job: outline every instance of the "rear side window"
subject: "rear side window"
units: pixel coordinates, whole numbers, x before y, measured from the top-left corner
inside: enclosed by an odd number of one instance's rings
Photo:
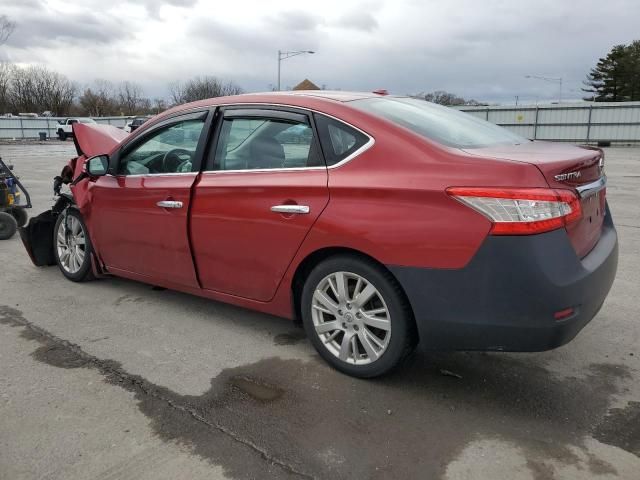
[[[310,125],[290,120],[274,118],[251,117],[253,118],[224,118],[215,155],[214,166],[215,170],[253,170],[315,167],[323,165],[322,159],[317,153],[313,136],[313,131]]]
[[[314,114],[315,121],[318,131],[321,144],[326,160],[328,166],[334,165],[345,159],[365,145],[369,141],[369,137],[357,130],[341,122],[319,114]]]

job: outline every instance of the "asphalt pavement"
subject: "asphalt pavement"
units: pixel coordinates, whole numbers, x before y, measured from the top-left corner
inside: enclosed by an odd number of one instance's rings
[[[56,267],[37,268],[31,264],[18,237],[0,242],[0,479],[267,479],[271,478],[362,479],[639,479],[640,469],[640,147],[606,149],[607,193],[621,243],[617,280],[600,313],[572,342],[554,351],[531,354],[481,353],[416,353],[393,375],[377,380],[356,380],[330,369],[316,354],[301,330],[290,321],[115,277],[79,284],[66,281]],[[73,143],[53,141],[40,144],[0,145],[0,156],[13,165],[32,195],[35,215],[52,205],[51,180],[74,153]]]

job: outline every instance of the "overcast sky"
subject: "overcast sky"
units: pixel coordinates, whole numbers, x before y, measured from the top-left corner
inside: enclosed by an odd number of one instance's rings
[[[558,85],[524,78],[528,73],[563,78],[565,98],[580,98],[581,82],[591,66],[614,45],[640,39],[640,0],[388,0],[384,1],[319,0],[314,2],[253,0],[0,0],[0,14],[6,14],[18,23],[7,45],[0,47],[0,58],[22,64],[40,64],[63,73],[82,86],[97,78],[114,81],[129,80],[142,84],[148,96],[167,96],[167,83],[197,75],[213,75],[236,82],[247,91],[266,91],[276,82],[277,50],[316,50],[316,54],[295,57],[282,62],[282,86],[292,86],[307,77],[320,86],[345,90],[370,90],[382,87],[399,94],[445,90],[477,100],[513,102],[515,94],[526,100],[549,100],[558,97]]]

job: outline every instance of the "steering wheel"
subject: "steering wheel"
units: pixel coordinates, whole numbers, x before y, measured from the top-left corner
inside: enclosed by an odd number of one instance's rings
[[[162,160],[162,173],[177,173],[179,170],[179,168],[183,163],[191,160],[191,153],[187,150],[180,148],[177,148],[167,151]],[[183,156],[189,157],[186,159],[180,158]]]

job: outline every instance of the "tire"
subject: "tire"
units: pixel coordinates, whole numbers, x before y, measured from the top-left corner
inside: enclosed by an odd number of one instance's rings
[[[77,210],[70,208],[59,214],[55,224],[53,236],[54,248],[54,257],[57,264],[64,276],[70,280],[76,282],[88,281],[94,278],[91,262],[91,258],[92,248],[87,229],[81,215]]]
[[[58,137],[60,141],[65,141],[67,139],[67,135],[61,130],[59,130],[58,133]]]
[[[14,217],[10,213],[4,212],[0,212],[0,240],[5,240],[10,238],[16,233],[18,226],[16,221]]]
[[[417,338],[414,320],[410,307],[400,287],[391,274],[379,265],[368,259],[350,255],[336,255],[318,264],[307,277],[302,292],[301,304],[303,324],[308,337],[322,358],[339,371],[354,377],[370,378],[386,374],[395,368],[414,348]],[[344,279],[345,289],[340,288],[340,278]],[[347,294],[340,296],[335,293],[346,290]]]
[[[28,215],[25,208],[17,206],[10,208],[10,212],[16,221],[18,227],[22,227],[25,226],[28,220]]]

